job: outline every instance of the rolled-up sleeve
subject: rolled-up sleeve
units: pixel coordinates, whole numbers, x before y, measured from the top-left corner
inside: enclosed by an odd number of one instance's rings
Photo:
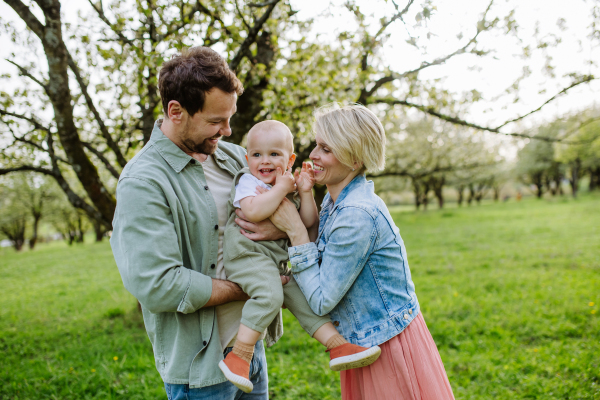
[[[119,182],[117,190],[117,205],[113,222],[113,233],[110,241],[114,256],[125,287],[145,308],[154,313],[169,312],[191,313],[205,305],[212,293],[212,282],[211,278],[183,265],[182,256],[171,209],[161,189],[150,182],[140,178],[124,178]]]
[[[306,297],[313,312],[321,316],[329,313],[341,300],[350,288],[364,267],[371,251],[376,233],[374,220],[367,212],[359,208],[351,207],[346,207],[339,212],[332,223],[324,249],[319,249],[315,243],[309,243],[298,246],[289,247],[288,251],[294,277]]]

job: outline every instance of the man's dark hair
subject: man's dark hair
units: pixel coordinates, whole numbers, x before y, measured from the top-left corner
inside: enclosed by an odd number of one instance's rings
[[[217,88],[227,93],[237,92],[238,96],[243,93],[242,83],[230,69],[224,59],[215,51],[207,47],[197,47],[185,49],[163,64],[159,74],[159,80],[158,84],[164,112],[168,118],[168,105],[171,100],[176,100],[192,116],[203,109],[206,93],[212,89]]]

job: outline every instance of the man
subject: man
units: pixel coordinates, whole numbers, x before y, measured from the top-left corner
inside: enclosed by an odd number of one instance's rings
[[[263,342],[257,342],[250,372],[254,388],[252,393],[244,394],[227,381],[217,365],[229,351],[240,321],[243,304],[248,297],[237,285],[226,280],[222,259],[222,239],[226,218],[226,206],[234,174],[246,165],[244,148],[220,141],[221,137],[231,135],[229,120],[236,110],[236,99],[243,92],[242,84],[219,55],[209,48],[195,47],[183,52],[164,64],[159,74],[159,88],[166,119],[157,121],[149,142],[124,168],[117,185],[117,206],[113,223],[112,248],[124,285],[140,302],[147,332],[153,347],[157,367],[170,400],[184,398],[237,399],[241,398],[268,399],[268,382]],[[257,224],[238,219],[240,226],[255,233],[244,233],[253,240],[274,240],[284,236],[268,221]],[[275,320],[273,330],[279,332],[280,319]]]

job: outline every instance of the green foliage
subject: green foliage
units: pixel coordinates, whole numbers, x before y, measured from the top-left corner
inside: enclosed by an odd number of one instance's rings
[[[600,196],[583,197],[577,201],[567,199],[514,202],[440,212],[419,213],[391,211],[406,243],[412,273],[425,319],[438,346],[456,397],[462,399],[592,399],[600,397],[600,312],[600,259],[596,249],[600,239]],[[0,271],[3,293],[0,303],[0,346],[3,356],[0,372],[0,399],[133,399],[166,398],[161,380],[155,368],[151,349],[135,301],[123,287],[107,243],[91,244],[70,248],[63,243],[54,243],[18,254],[10,249],[0,249]],[[327,357],[321,346],[307,336],[289,313],[284,311],[285,334],[282,340],[267,352],[272,399],[339,399],[339,377],[327,369]]]

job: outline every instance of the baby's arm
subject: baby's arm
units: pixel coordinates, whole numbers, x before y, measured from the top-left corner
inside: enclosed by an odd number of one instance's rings
[[[312,233],[317,229],[310,229],[318,226],[318,210],[312,191],[315,182],[314,177],[314,173],[310,164],[303,162],[302,168],[301,172],[296,171],[295,175],[296,183],[301,202],[299,213],[302,221],[307,229],[312,240],[314,240]]]
[[[278,174],[275,185],[267,192],[245,198],[240,201],[240,207],[247,220],[253,222],[259,222],[271,216],[275,211],[287,194],[295,189],[295,185],[294,178],[289,171],[282,173],[280,168],[277,168]]]

